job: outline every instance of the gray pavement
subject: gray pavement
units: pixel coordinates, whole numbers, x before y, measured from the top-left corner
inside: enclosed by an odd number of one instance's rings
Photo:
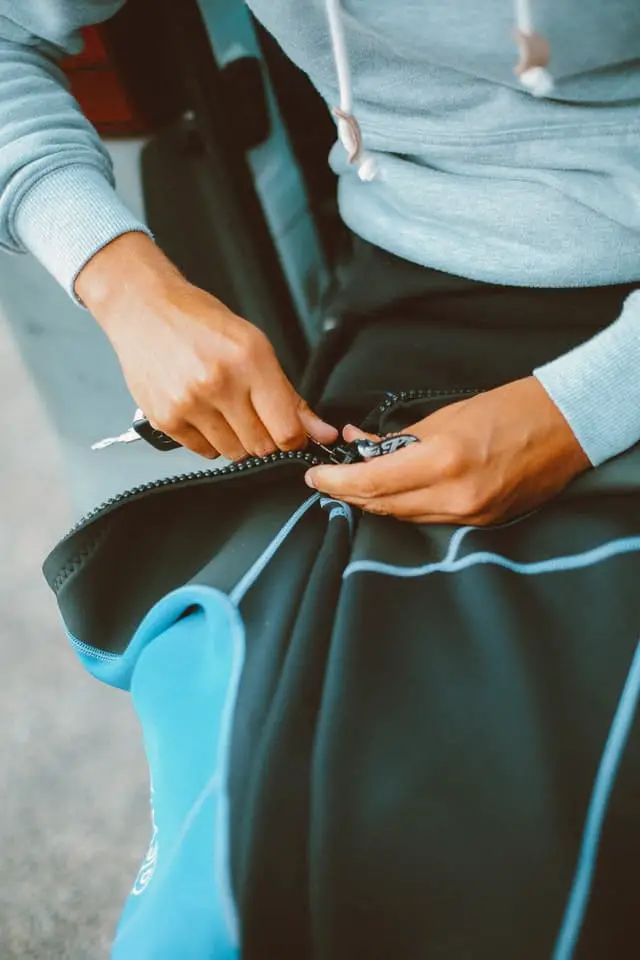
[[[54,601],[40,574],[41,559],[68,525],[71,514],[58,457],[58,446],[5,327],[0,326],[0,426],[2,437],[0,480],[0,609],[2,616],[0,690],[0,959],[81,960],[106,957],[112,928],[148,839],[146,772],[135,721],[126,696],[103,686],[86,676],[65,642]]]
[[[146,768],[135,718],[126,695],[99,684],[85,673],[68,647],[54,601],[40,573],[41,561],[75,515],[116,490],[158,473],[180,472],[181,452],[170,466],[152,450],[119,449],[91,455],[89,442],[124,427],[133,407],[106,342],[89,316],[74,306],[30,258],[0,255],[0,612],[2,616],[0,687],[0,960],[98,960],[107,956],[114,925],[149,841]],[[121,182],[131,204],[138,204],[134,145],[120,148]]]

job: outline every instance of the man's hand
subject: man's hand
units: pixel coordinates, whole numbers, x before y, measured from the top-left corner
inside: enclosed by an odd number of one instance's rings
[[[355,505],[368,512],[392,516],[412,522],[484,525],[502,521],[529,511],[558,492],[591,465],[563,416],[535,377],[528,377],[440,410],[403,431],[419,436],[420,441],[388,455],[358,464],[314,467],[306,474],[308,484],[326,494]],[[352,426],[345,428],[344,437],[349,441],[366,435]]]
[[[220,454],[235,461],[249,454],[259,456],[278,450],[303,448],[309,435],[325,444],[335,441],[338,431],[318,418],[294,389],[286,377],[267,338],[259,329],[230,311],[214,297],[188,283],[146,235],[131,233],[118,238],[93,257],[77,277],[76,292],[104,329],[118,355],[127,384],[135,400],[152,424],[194,452],[213,459]]]

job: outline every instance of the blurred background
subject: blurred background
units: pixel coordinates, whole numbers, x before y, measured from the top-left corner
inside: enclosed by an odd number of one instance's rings
[[[41,560],[70,522],[72,511],[68,485],[61,470],[60,450],[37,394],[23,366],[3,315],[0,321],[0,424],[4,440],[0,473],[1,545],[0,608],[2,612],[0,692],[0,955],[5,960],[106,957],[114,924],[148,838],[146,773],[135,722],[126,697],[85,676],[68,647],[54,601],[39,571]],[[8,264],[2,259],[2,286]]]
[[[114,925],[148,842],[147,775],[136,722],[126,695],[95,682],[82,670],[68,646],[54,599],[39,570],[45,555],[91,501],[99,502],[106,486],[128,485],[128,475],[145,470],[144,457],[124,459],[122,452],[94,464],[89,455],[89,438],[107,428],[107,420],[130,417],[131,403],[108,348],[89,316],[73,305],[32,258],[0,255],[0,427],[4,441],[0,473],[1,545],[0,608],[2,612],[0,694],[0,953],[1,960],[80,960],[107,957]],[[127,171],[134,172],[138,144],[113,144]],[[135,204],[135,180],[122,175],[123,191]]]
[[[2,612],[0,695],[0,960],[92,960],[107,957],[117,918],[149,840],[147,773],[135,719],[126,695],[106,687],[85,675],[68,647],[55,602],[39,570],[44,557],[77,518],[108,497],[142,481],[201,467],[199,460],[184,450],[161,455],[141,442],[92,453],[92,442],[128,428],[134,407],[107,342],[89,315],[74,305],[31,257],[0,254],[0,425],[3,440],[0,475],[0,608]],[[268,333],[289,376],[297,380],[322,327],[322,304],[340,265],[345,239],[336,210],[335,183],[325,161],[335,133],[332,120],[307,81],[252,19],[241,0],[131,0],[110,23],[85,31],[85,52],[63,64],[73,91],[113,155],[118,190],[130,207],[147,220],[159,243],[191,280],[213,293]]]

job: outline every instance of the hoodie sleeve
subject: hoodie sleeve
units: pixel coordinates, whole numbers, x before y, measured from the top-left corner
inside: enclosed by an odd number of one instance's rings
[[[0,0],[0,246],[12,252],[32,252],[72,296],[76,276],[93,254],[122,233],[148,230],[116,197],[111,160],[92,125],[85,118],[70,92],[58,62],[66,54],[78,53],[82,48],[80,28],[109,18],[125,0]]]
[[[535,370],[534,373],[570,425],[577,439],[593,465],[597,466],[640,442],[640,289],[631,294],[625,302],[622,314],[617,320],[594,337],[561,357]]]

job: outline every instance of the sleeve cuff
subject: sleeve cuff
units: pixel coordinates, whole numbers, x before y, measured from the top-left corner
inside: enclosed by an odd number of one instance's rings
[[[117,237],[128,232],[142,232],[152,236],[146,225],[131,213],[118,197],[106,176],[93,166],[75,165],[61,168],[47,175],[34,184],[21,200],[14,217],[14,231],[21,244],[37,258],[77,303],[81,304],[75,294],[74,286],[77,275],[94,254]]]
[[[611,325],[588,341],[561,357],[535,370],[535,375],[568,422],[576,437],[592,464],[596,466],[619,454],[640,441],[640,290],[627,297],[621,316]]]

